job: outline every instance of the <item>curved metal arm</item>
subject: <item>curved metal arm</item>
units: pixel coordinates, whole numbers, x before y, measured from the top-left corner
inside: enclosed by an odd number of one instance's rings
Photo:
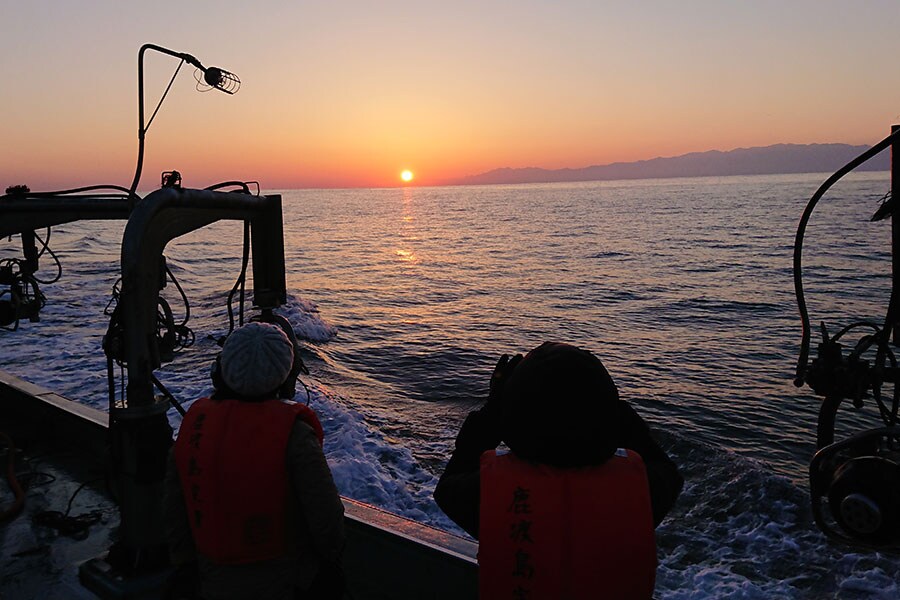
[[[802,248],[806,227],[813,211],[818,202],[828,189],[847,174],[891,145],[895,138],[900,137],[900,130],[897,130],[880,142],[848,163],[832,175],[822,184],[809,201],[798,225],[794,246],[793,263],[793,274],[796,297],[802,325],[802,336],[800,353],[798,359],[794,384],[798,387],[803,385],[809,356],[810,338],[810,322],[803,289],[802,278]]]
[[[216,67],[206,67],[195,57],[189,54],[178,52],[150,43],[142,45],[138,54],[138,136],[139,144],[136,171],[130,189],[129,207],[133,208],[136,196],[136,189],[141,178],[144,153],[146,129],[145,122],[144,103],[143,66],[144,53],[148,50],[153,50],[179,59],[201,70],[204,74],[204,78],[207,84],[228,94],[234,94],[240,86],[240,80],[232,73]]]
[[[279,195],[253,196],[244,193],[165,188],[148,195],[132,212],[124,230],[121,255],[122,273],[121,319],[125,332],[125,351],[128,373],[126,408],[137,408],[154,404],[152,373],[160,364],[155,338],[157,303],[159,295],[160,258],[167,243],[180,236],[220,220],[250,221],[253,231],[254,303],[261,308],[274,308],[286,302],[281,199]]]

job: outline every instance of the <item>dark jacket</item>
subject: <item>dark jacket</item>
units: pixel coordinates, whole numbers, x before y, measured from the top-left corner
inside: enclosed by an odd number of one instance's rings
[[[477,540],[478,536],[480,486],[479,460],[482,452],[495,448],[501,441],[494,421],[484,408],[469,414],[457,436],[455,449],[435,489],[434,498],[441,509],[455,522]],[[607,407],[609,419],[616,423],[616,428],[603,434],[611,436],[607,443],[614,447],[620,447],[633,450],[640,454],[646,466],[655,527],[659,524],[672,507],[683,486],[683,479],[674,463],[653,439],[647,425],[628,403],[617,399],[612,405]],[[565,465],[558,452],[554,452],[553,465],[562,468],[569,466],[585,466],[581,457],[571,456],[571,464]],[[533,450],[539,455],[540,447]]]

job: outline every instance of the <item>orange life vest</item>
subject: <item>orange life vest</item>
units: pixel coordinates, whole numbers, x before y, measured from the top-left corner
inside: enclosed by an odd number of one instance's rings
[[[288,481],[286,463],[287,443],[294,423],[299,417],[313,428],[321,445],[324,433],[316,415],[308,406],[274,399],[256,402],[202,398],[192,405],[183,420],[175,446],[175,459],[195,544],[199,552],[217,564],[240,564],[265,560],[285,555],[288,550],[287,517]]]
[[[652,515],[646,471],[641,457],[636,452],[620,450],[604,464],[596,467],[562,469],[528,462],[509,454],[498,456],[494,450],[482,454],[480,467],[479,574],[480,599],[485,600],[508,599],[579,599],[650,600],[655,585],[656,551]]]

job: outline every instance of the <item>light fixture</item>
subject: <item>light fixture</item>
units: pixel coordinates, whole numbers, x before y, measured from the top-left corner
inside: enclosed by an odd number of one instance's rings
[[[182,65],[186,62],[196,68],[195,76],[198,91],[206,91],[216,89],[233,96],[239,90],[241,81],[235,74],[217,67],[206,67],[196,58],[189,54],[177,52],[154,44],[145,44],[139,49],[138,62],[138,80],[139,122],[138,134],[139,146],[136,170],[129,194],[129,206],[133,207],[136,197],[136,190],[141,177],[146,132],[157,113]],[[180,59],[181,61],[161,98],[148,123],[145,124],[143,75],[143,58],[146,50],[153,50]]]

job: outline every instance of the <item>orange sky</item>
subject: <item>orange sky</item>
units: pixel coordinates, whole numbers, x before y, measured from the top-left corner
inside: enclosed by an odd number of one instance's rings
[[[316,3],[274,2],[159,3],[138,9],[110,0],[62,4],[48,0],[8,5],[0,26],[3,132],[0,148],[0,183],[43,189],[93,183],[130,184],[137,154],[136,59],[140,44],[153,42],[236,72],[244,82],[237,96],[195,92],[191,67],[183,68],[148,135],[143,190],[158,184],[160,170],[179,169],[190,187],[234,179],[259,180],[264,188],[394,186],[404,168],[416,173],[415,184],[428,185],[501,167],[579,167],[709,150],[786,143],[841,142],[860,144],[878,141],[900,117],[900,85],[894,60],[900,55],[900,2],[875,0],[848,4],[836,0],[734,3],[709,0],[673,2],[368,2]],[[147,53],[146,102],[149,116],[178,62],[174,58]]]

